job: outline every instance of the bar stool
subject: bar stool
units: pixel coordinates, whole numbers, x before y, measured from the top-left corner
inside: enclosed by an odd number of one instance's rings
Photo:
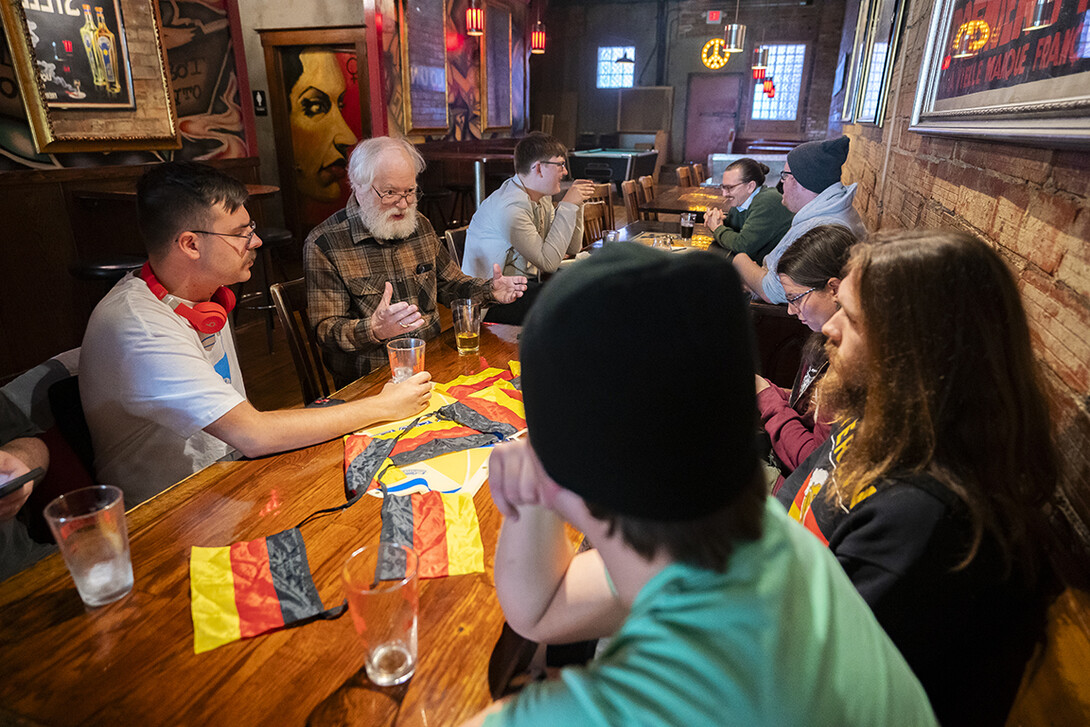
[[[78,280],[91,281],[105,281],[112,284],[119,280],[128,272],[140,269],[146,261],[146,257],[123,254],[119,254],[90,260],[81,260],[69,265],[69,273]]]
[[[269,353],[273,351],[273,331],[276,313],[270,290],[271,284],[276,281],[271,279],[271,266],[273,262],[273,251],[285,248],[294,242],[293,234],[287,229],[275,227],[259,228],[255,232],[262,242],[258,250],[260,289],[241,296],[235,311],[235,320],[237,324],[237,313],[241,309],[261,311],[265,313],[266,334]]]

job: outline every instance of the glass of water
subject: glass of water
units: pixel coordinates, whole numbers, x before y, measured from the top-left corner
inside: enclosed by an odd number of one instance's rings
[[[386,343],[393,384],[405,381],[415,374],[423,371],[425,367],[425,352],[426,344],[423,339],[415,338],[397,338]]]
[[[46,506],[44,513],[82,600],[87,606],[96,607],[117,601],[131,591],[134,582],[122,491],[118,487],[100,485],[76,490],[60,496]]]
[[[354,626],[366,652],[365,670],[370,680],[378,686],[392,686],[403,683],[413,676],[417,662],[418,562],[416,553],[409,547],[394,543],[380,543],[365,546],[352,553],[343,568],[342,579]]]

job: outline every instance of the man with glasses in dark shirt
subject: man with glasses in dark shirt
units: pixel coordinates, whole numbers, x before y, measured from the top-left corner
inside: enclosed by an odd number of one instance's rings
[[[511,303],[526,290],[526,277],[504,275],[497,264],[490,280],[463,275],[425,217],[417,214],[417,175],[424,170],[425,162],[410,142],[398,138],[378,137],[362,141],[352,153],[347,172],[354,192],[345,208],[327,219],[309,234],[303,249],[309,313],[322,346],[324,361],[340,387],[386,362],[385,342],[406,335],[428,339],[441,332],[436,302],[447,304],[457,298],[470,298],[484,304]]]

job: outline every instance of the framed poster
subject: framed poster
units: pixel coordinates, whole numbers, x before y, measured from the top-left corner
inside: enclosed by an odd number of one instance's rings
[[[401,32],[402,72],[403,94],[405,101],[405,134],[434,133],[447,133],[449,126],[449,115],[445,22],[446,12],[446,0],[414,0],[399,3],[402,15]]]
[[[6,1],[0,4],[0,12],[37,152],[144,150],[179,147],[177,121],[167,76],[157,5],[151,0],[40,0]],[[142,59],[136,67],[131,58]]]
[[[495,3],[485,3],[485,26],[481,52],[481,91],[482,131],[507,130],[512,126],[512,14],[510,9]]]
[[[853,49],[849,93],[845,96],[844,121],[881,125],[884,117],[892,71],[898,48],[905,2],[901,0],[862,0]]]
[[[358,141],[371,135],[371,123],[366,104],[369,97],[366,67],[365,30],[362,25],[327,28],[258,31],[264,48],[282,197],[287,225],[300,241],[318,224],[345,206],[351,191],[346,172],[348,156]]]
[[[919,79],[910,129],[919,133],[1014,140],[1044,146],[1090,147],[1090,29],[1086,0],[1067,0],[987,2],[980,0],[937,0],[934,6]]]

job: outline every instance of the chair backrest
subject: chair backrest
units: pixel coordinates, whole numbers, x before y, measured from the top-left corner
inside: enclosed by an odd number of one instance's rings
[[[270,288],[272,299],[285,334],[302,392],[304,405],[329,395],[331,390],[321,358],[320,349],[316,334],[307,314],[306,286],[303,277],[290,281],[273,284]]]
[[[615,229],[615,220],[612,202],[612,184],[608,183],[594,184],[594,194],[586,200],[587,203],[594,202],[602,202],[605,206],[605,229]]]
[[[586,202],[583,207],[583,220],[584,224],[583,245],[585,247],[602,238],[604,233],[605,213],[606,203],[600,202]]]
[[[623,199],[626,213],[627,222],[636,222],[639,218],[638,184],[633,180],[624,180],[621,185]]]
[[[693,163],[692,166],[693,180],[694,184],[698,186],[703,184],[706,181],[707,177],[703,164],[699,163]]]
[[[456,265],[461,267],[466,241],[467,225],[459,228],[449,229],[444,232],[447,247],[450,254]]]
[[[680,166],[676,168],[678,180],[678,185],[681,187],[692,187],[693,183],[691,171],[688,166]]]
[[[655,198],[653,178],[649,175],[645,175],[638,178],[639,187],[638,191],[642,191],[642,197],[638,197],[641,207]],[[646,212],[641,212],[642,219],[650,221],[655,221],[658,219],[656,213]]]

